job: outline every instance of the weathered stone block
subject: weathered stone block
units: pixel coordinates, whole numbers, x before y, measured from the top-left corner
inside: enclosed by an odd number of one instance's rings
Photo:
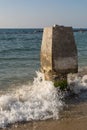
[[[46,80],[62,80],[66,78],[68,73],[76,73],[78,70],[78,64],[77,49],[75,43],[74,37],[73,35],[73,31],[72,27],[67,27],[61,26],[55,25],[57,26],[45,28],[43,34],[42,44],[41,49],[41,70],[45,75]]]

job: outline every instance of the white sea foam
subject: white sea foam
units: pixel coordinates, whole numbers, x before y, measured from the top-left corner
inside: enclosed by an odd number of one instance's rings
[[[58,93],[57,88],[54,87],[52,82],[50,81],[45,81],[44,78],[43,74],[39,72],[37,72],[37,76],[34,80],[34,81],[32,85],[25,85],[21,86],[21,88],[17,90],[10,94],[2,95],[0,98],[0,128],[6,127],[8,124],[23,121],[40,120],[46,120],[44,119],[54,118],[58,119],[59,117],[59,112],[63,105],[62,101],[61,100],[61,95],[58,95]]]
[[[71,90],[72,91],[77,94],[78,94],[82,91],[80,90],[87,90],[87,75],[85,75],[82,77],[78,76],[78,74],[70,74],[68,77],[68,81],[69,87]]]
[[[31,85],[24,85],[19,87],[19,89],[15,90],[11,93],[10,93],[3,95],[0,96],[0,128],[6,127],[8,124],[12,124],[16,122],[26,121],[39,120],[43,120],[47,119],[52,118],[58,119],[59,117],[59,112],[63,107],[63,102],[61,101],[62,95],[57,91],[57,87],[56,89],[51,81],[46,81],[44,80],[44,76],[42,73],[38,72],[37,71],[37,76],[34,80],[33,84]],[[69,75],[68,80],[69,86],[72,91],[77,94],[81,92],[82,89],[87,89],[87,75],[85,75],[82,77],[78,77],[78,75]]]

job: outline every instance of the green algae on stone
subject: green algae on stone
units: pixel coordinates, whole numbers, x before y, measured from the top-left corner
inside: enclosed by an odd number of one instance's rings
[[[58,87],[62,90],[68,89],[67,88],[67,80],[61,80],[59,81],[54,81],[54,86],[57,87]]]

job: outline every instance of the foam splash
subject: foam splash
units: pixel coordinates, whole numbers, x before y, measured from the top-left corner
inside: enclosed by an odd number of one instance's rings
[[[47,119],[52,118],[58,119],[59,117],[59,112],[60,110],[63,106],[63,104],[61,100],[61,94],[58,94],[57,87],[56,89],[51,81],[45,81],[44,79],[44,75],[42,73],[38,72],[37,71],[37,76],[34,80],[33,85],[24,85],[19,89],[9,95],[10,94],[2,95],[0,98],[0,128],[4,128],[5,127],[9,124],[12,124],[16,122],[26,121],[37,120],[43,120]]]
[[[20,87],[22,88],[18,87],[20,88],[11,92],[13,93],[10,93],[3,95],[0,96],[0,128],[4,128],[5,127],[9,124],[12,124],[18,122],[25,121],[40,120],[51,119],[49,118],[58,119],[59,117],[59,111],[63,108],[64,104],[61,99],[64,95],[64,93],[60,94],[62,93],[58,91],[58,88],[55,88],[52,82],[50,81],[45,81],[43,73],[37,72],[37,76],[38,77],[34,78],[34,81],[32,85],[24,85]],[[80,93],[82,89],[87,90],[87,75],[82,76],[84,77],[80,77],[77,75],[69,75],[68,77],[68,81],[70,89],[75,93],[78,94]]]
[[[83,75],[83,77],[78,76],[78,74],[72,74],[68,75],[68,81],[69,87],[71,90],[72,91],[76,94],[77,94],[81,93],[82,90],[87,90],[87,75]]]

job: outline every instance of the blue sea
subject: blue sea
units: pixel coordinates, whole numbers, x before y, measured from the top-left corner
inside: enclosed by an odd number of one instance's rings
[[[7,126],[7,125],[11,123],[12,124],[16,122],[26,121],[39,120],[43,120],[52,118],[55,119],[59,119],[59,113],[62,108],[63,108],[63,104],[64,104],[61,99],[62,99],[63,95],[59,93],[58,92],[51,81],[45,81],[44,78],[43,74],[39,72],[40,66],[40,51],[42,39],[43,29],[0,29],[0,128],[3,128]],[[82,67],[87,66],[87,33],[86,31],[84,32],[74,32],[74,36],[78,51],[78,63],[79,67]],[[79,93],[81,88],[87,89],[87,82],[84,81],[87,80],[87,75],[84,76],[79,78],[75,78],[73,82],[74,82],[73,92]],[[83,98],[87,99],[87,92],[81,97],[81,101]],[[71,110],[73,113],[73,110],[69,109],[68,111],[67,109],[67,115]],[[83,116],[77,112],[77,116]],[[42,81],[40,80],[42,77]],[[78,111],[82,112],[81,110]]]
[[[38,70],[39,70],[40,62],[40,49],[42,37],[42,28],[41,30],[39,29],[0,29],[0,89],[5,89],[13,84],[19,84],[28,83],[26,82],[30,80],[32,81],[35,75],[35,71]]]

